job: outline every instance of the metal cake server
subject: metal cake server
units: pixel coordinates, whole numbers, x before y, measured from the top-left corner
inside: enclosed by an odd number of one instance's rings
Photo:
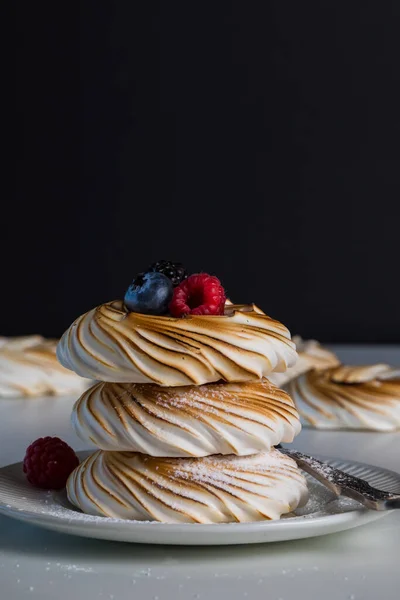
[[[345,496],[354,499],[369,509],[381,511],[385,510],[400,509],[400,494],[380,490],[371,486],[364,480],[348,474],[343,471],[334,468],[328,464],[313,457],[302,453],[298,451],[285,448],[280,445],[275,446],[283,453],[295,460],[299,467],[323,484],[337,496]]]

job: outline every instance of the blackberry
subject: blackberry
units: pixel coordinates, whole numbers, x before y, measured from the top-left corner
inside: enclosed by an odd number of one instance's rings
[[[183,280],[187,278],[187,273],[182,263],[163,260],[161,260],[149,266],[148,272],[157,272],[162,274],[169,278],[172,282],[174,287],[178,286]]]

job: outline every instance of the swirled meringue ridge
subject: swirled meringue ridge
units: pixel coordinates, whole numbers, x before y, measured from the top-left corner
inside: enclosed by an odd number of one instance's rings
[[[97,451],[77,467],[68,479],[67,492],[70,502],[87,514],[135,520],[153,520],[172,523],[185,522],[194,523],[244,522],[272,519],[279,519],[282,514],[287,513],[306,503],[308,496],[306,481],[294,461],[275,450],[269,452],[244,457],[228,456],[215,456],[203,458],[150,458],[138,453]]]
[[[75,405],[72,414],[72,424],[79,437],[104,450],[136,451],[153,456],[184,457],[205,456],[215,454],[228,454],[247,455],[270,450],[272,446],[285,442],[290,443],[299,432],[301,427],[298,414],[291,399],[287,393],[277,388],[264,379],[253,382],[212,384],[169,388],[148,384],[100,383],[85,392]]]
[[[284,372],[278,373],[272,373],[267,377],[271,382],[280,387],[285,385],[290,381],[298,377],[302,374],[313,369],[325,369],[339,365],[340,361],[334,353],[321,345],[317,340],[305,340],[296,335],[291,339],[295,343],[298,354],[298,359],[295,364]]]
[[[79,317],[64,334],[58,346],[57,355],[62,365],[85,377],[102,381],[140,383],[154,383],[164,386],[200,385],[221,380],[230,381],[246,381],[259,379],[274,371],[284,371],[295,364],[297,357],[295,346],[286,327],[266,315],[254,305],[235,305],[227,304],[224,316],[189,316],[181,319],[128,312],[119,300],[100,306]]]

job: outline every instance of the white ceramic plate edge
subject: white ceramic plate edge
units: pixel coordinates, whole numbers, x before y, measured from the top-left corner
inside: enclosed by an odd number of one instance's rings
[[[51,513],[51,503],[47,511],[44,497],[50,498],[54,508],[54,495],[42,490],[35,490],[35,493],[43,496],[36,502],[41,505],[41,512],[21,508],[21,502],[4,501],[5,493],[5,475],[21,472],[22,467],[20,462],[0,469],[0,513],[13,518],[48,529],[73,535],[119,541],[156,544],[191,545],[221,545],[272,542],[312,537],[342,531],[368,523],[387,515],[389,511],[370,511],[355,504],[340,511],[340,500],[331,500],[326,503],[327,511],[318,511],[302,516],[297,516],[274,521],[266,521],[247,523],[215,524],[170,524],[154,522],[140,522],[90,517],[66,508],[57,515]],[[360,472],[373,483],[373,479],[389,483],[389,487],[396,486],[400,492],[400,475],[386,469],[352,461],[329,458],[324,458],[336,466],[347,470]],[[23,485],[32,492],[33,488],[15,478],[15,485],[21,491]],[[334,514],[328,514],[331,509]]]

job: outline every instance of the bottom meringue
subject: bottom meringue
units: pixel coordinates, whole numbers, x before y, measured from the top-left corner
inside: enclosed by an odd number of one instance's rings
[[[69,477],[67,484],[67,492],[70,502],[85,513],[93,515],[134,520],[147,520],[171,523],[201,523],[246,522],[277,519],[283,514],[288,513],[307,502],[308,494],[306,480],[293,460],[274,449],[269,452],[242,457],[234,455],[196,458],[155,458],[132,452],[97,451],[80,464]]]

